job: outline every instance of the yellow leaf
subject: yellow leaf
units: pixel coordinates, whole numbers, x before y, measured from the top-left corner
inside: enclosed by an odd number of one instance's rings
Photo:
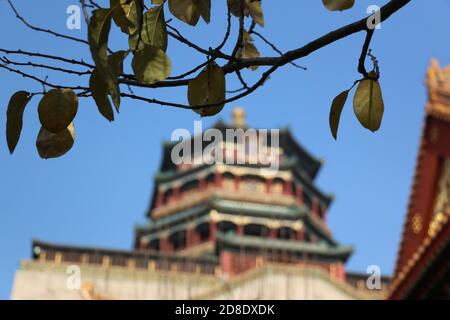
[[[31,97],[29,92],[23,91],[17,91],[11,98],[8,105],[7,112],[6,134],[8,147],[11,154],[13,153],[15,149],[20,138],[23,122],[23,113],[25,108]]]
[[[139,82],[146,84],[152,84],[166,79],[169,77],[171,70],[171,63],[169,58],[163,50],[159,48],[152,46],[146,46],[143,50],[135,52],[134,57],[132,61],[132,68],[136,77]]]
[[[248,6],[249,14],[250,14],[254,21],[262,27],[264,27],[264,19],[261,1],[252,1],[248,0]]]
[[[123,62],[126,57],[128,53],[129,52],[121,50],[123,51],[118,51],[108,56],[108,64],[111,71],[114,76],[120,76],[123,72]]]
[[[107,120],[112,121],[114,120],[114,113],[110,102],[108,98],[108,92],[109,94],[108,85],[104,80],[99,74],[97,70],[94,70],[91,75],[90,79],[90,83],[89,85],[95,102],[99,111]]]
[[[377,80],[367,79],[363,79],[359,84],[354,97],[354,112],[362,126],[374,132],[380,128],[384,111],[384,104],[382,96],[381,88]]]
[[[323,0],[323,3],[326,8],[331,11],[340,11],[349,9],[353,7],[355,1],[353,0]]]
[[[160,48],[164,51],[168,50],[167,49],[167,45],[168,41],[167,32],[164,15],[164,9],[162,5],[150,9],[144,14],[143,25],[141,33],[141,38],[142,42],[146,45],[151,45]]]
[[[216,114],[221,111],[225,104],[220,102],[225,101],[226,91],[226,80],[222,69],[214,62],[210,62],[195,79],[190,80],[188,84],[188,99],[190,106],[199,106],[219,103],[218,105],[193,110],[203,116],[211,116]]]
[[[110,0],[110,5],[113,19],[116,25],[120,27],[121,31],[130,35],[135,34],[140,29],[142,18],[143,4],[143,0]]]
[[[182,21],[190,25],[195,26],[199,19],[200,13],[196,5],[194,0],[169,0],[169,9],[172,14],[177,18]]]
[[[208,23],[210,22],[211,1],[212,0],[194,0],[195,5],[196,5],[199,12],[205,22]]]
[[[254,21],[263,27],[264,25],[264,19],[261,1],[257,0],[244,0],[243,12],[245,17],[251,16]],[[228,6],[232,14],[237,17],[241,17],[241,0],[227,0]]]
[[[240,47],[237,53],[237,57],[246,59],[247,58],[256,58],[260,57],[260,54],[253,42],[254,41],[250,34],[248,32],[244,31],[243,36],[243,43],[241,49]],[[250,69],[252,70],[256,70],[259,66],[251,66]]]
[[[68,127],[62,131],[58,133],[51,133],[41,126],[36,142],[36,146],[40,157],[44,159],[55,158],[60,157],[67,153],[72,147],[74,143],[75,135],[75,131],[73,123],[70,123]]]
[[[63,90],[59,89],[54,89],[47,92],[40,101],[38,108],[39,118],[42,125],[48,132],[57,133],[68,127],[75,117],[78,109],[78,98],[72,90],[66,89]]]
[[[88,40],[90,47],[92,57],[97,67],[107,68],[108,44],[108,40],[111,24],[111,10],[105,9],[98,9],[93,11],[88,28]]]
[[[344,91],[334,98],[330,111],[329,118],[329,123],[332,134],[335,140],[336,138],[337,140],[337,135],[340,119],[341,113],[348,97],[349,91],[350,90],[345,90],[347,91]]]

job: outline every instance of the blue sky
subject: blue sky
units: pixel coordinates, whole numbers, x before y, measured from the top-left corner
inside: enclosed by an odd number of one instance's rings
[[[380,61],[385,108],[384,120],[380,131],[374,134],[362,129],[354,116],[350,102],[343,111],[338,142],[333,140],[328,128],[328,111],[333,97],[351,85],[360,76],[355,72],[364,34],[359,34],[335,43],[297,62],[309,69],[304,71],[287,66],[275,73],[258,92],[238,102],[230,104],[216,117],[204,120],[204,127],[219,119],[229,120],[231,109],[237,105],[246,108],[249,125],[266,128],[289,126],[302,145],[326,161],[317,181],[321,188],[337,196],[329,212],[329,222],[336,238],[342,243],[355,245],[356,251],[348,264],[348,270],[364,271],[368,265],[377,264],[386,275],[392,272],[410,189],[426,99],[424,76],[431,57],[437,57],[443,66],[450,64],[449,18],[450,0],[413,1],[413,2],[382,25],[375,35],[371,46]],[[35,149],[35,140],[39,127],[36,99],[30,103],[25,113],[23,134],[14,155],[9,155],[4,135],[6,107],[11,94],[20,89],[35,91],[41,90],[40,85],[0,69],[0,105],[2,109],[0,120],[0,299],[9,298],[14,273],[22,259],[30,258],[32,238],[61,243],[119,248],[132,247],[133,225],[144,222],[144,214],[149,204],[153,176],[158,168],[161,156],[161,144],[177,128],[193,129],[193,121],[200,118],[193,112],[124,100],[121,112],[114,123],[108,123],[97,112],[93,100],[81,99],[76,122],[76,144],[69,154],[60,159],[43,161],[39,158]],[[369,4],[383,4],[387,1],[361,1],[349,12],[331,13],[323,9],[321,1],[266,1],[264,5],[267,25],[260,31],[284,50],[299,47],[315,37],[363,16]],[[6,2],[0,3],[0,19],[3,28],[0,47],[58,54],[63,56],[89,59],[88,47],[28,30],[13,17]],[[85,37],[86,25],[80,30],[66,30],[66,7],[79,1],[56,0],[34,1],[15,0],[17,7],[30,22],[78,37]],[[214,1],[212,24],[194,29],[174,21],[182,32],[205,46],[221,42],[225,23],[225,1]],[[174,75],[202,60],[190,49],[175,43],[172,39],[168,52],[174,64]],[[186,103],[185,89],[156,91],[137,91],[150,97],[166,98]],[[49,80],[86,84],[88,80],[52,73]],[[125,45],[125,39],[116,31],[112,36],[112,47],[117,50]],[[262,42],[256,42],[263,55],[275,55]],[[229,90],[235,88],[238,84],[232,77],[228,83]],[[245,73],[250,82],[255,75]],[[38,75],[46,76],[46,72],[36,71]],[[13,57],[17,60],[28,61],[22,57]]]

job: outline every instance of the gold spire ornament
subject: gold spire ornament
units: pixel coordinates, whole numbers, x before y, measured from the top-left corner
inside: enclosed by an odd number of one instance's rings
[[[237,107],[233,109],[232,114],[232,123],[233,127],[238,128],[243,128],[247,127],[245,110],[243,108]]]

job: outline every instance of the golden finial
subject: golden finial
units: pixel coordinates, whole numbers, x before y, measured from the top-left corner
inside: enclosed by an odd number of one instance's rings
[[[237,107],[233,109],[232,114],[232,123],[233,127],[241,128],[247,126],[246,119],[245,111],[243,108]]]
[[[436,90],[439,86],[441,70],[438,60],[433,58],[431,61],[430,66],[427,71],[427,75],[426,84],[428,88],[429,94],[429,99],[430,103],[435,103],[438,99],[438,95],[436,91]]]

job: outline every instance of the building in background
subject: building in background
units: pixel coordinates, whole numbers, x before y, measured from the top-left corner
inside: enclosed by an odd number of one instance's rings
[[[450,154],[450,67],[442,68],[434,59],[428,71],[426,83],[428,88],[429,95],[424,126],[419,149],[415,174],[397,260],[395,275],[390,292],[390,299],[450,299]]]
[[[257,299],[350,299],[383,298],[387,288],[388,279],[382,278],[379,290],[368,290],[366,284],[367,275],[346,273],[345,265],[352,252],[352,248],[338,243],[333,237],[327,223],[328,210],[333,198],[319,189],[314,182],[322,164],[296,141],[288,129],[282,129],[276,137],[265,140],[266,154],[249,147],[253,135],[239,141],[222,141],[215,146],[226,158],[231,155],[234,161],[215,161],[207,165],[205,160],[176,165],[171,152],[180,144],[173,142],[165,142],[160,170],[156,175],[147,224],[136,227],[134,249],[129,251],[59,245],[33,241],[33,259],[23,261],[16,274],[12,295],[14,299]],[[213,128],[225,136],[228,129],[247,130],[244,110],[235,108],[231,125],[219,121]],[[266,160],[275,159],[279,164],[279,170],[268,170],[262,165],[261,156]],[[200,153],[194,153],[193,158],[199,157],[210,144],[200,140]],[[70,282],[80,275],[80,290],[73,290]],[[195,146],[197,139],[185,140],[185,146]]]

